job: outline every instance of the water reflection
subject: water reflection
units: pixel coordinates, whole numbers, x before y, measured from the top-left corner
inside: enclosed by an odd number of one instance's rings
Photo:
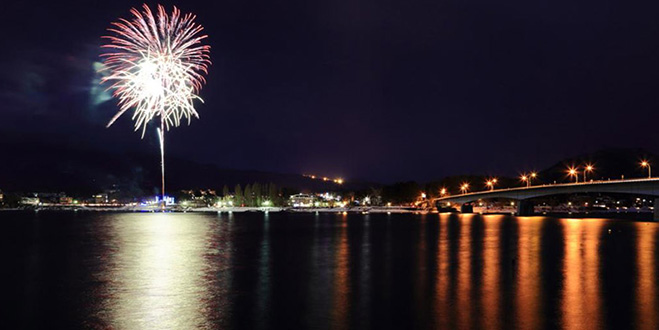
[[[637,264],[638,266],[636,283],[638,283],[636,294],[637,297],[636,322],[640,329],[656,329],[659,325],[657,322],[657,314],[659,311],[657,305],[657,286],[656,288],[657,272],[656,254],[657,248],[656,244],[657,226],[653,224],[644,223],[646,224],[638,224],[637,243]]]
[[[483,312],[482,327],[500,328],[500,318],[499,320],[500,306],[499,300],[500,294],[500,270],[501,266],[498,252],[500,249],[500,229],[503,216],[487,216],[483,218],[484,226],[483,253],[483,263],[482,286],[480,292],[482,299]]]
[[[462,329],[467,329],[472,328],[471,320],[473,303],[471,293],[471,283],[472,273],[470,272],[471,266],[471,237],[470,232],[473,219],[475,215],[460,215],[460,229],[457,248],[456,258],[457,276],[456,295],[457,301],[455,313],[457,314],[457,326]]]
[[[218,319],[213,311],[219,307],[221,313],[227,305],[218,291],[228,291],[228,281],[218,280],[208,275],[220,272],[218,263],[227,262],[230,257],[230,250],[211,246],[213,231],[209,221],[195,221],[189,217],[183,218],[179,215],[169,214],[134,215],[130,214],[114,220],[112,224],[114,240],[107,267],[99,276],[108,281],[106,291],[108,295],[102,310],[110,313],[99,315],[110,327],[128,329],[159,328],[194,328],[207,327],[215,321],[221,321],[222,315]]]
[[[599,237],[602,226],[602,221],[583,219],[563,219],[565,242],[564,248],[565,254],[564,269],[563,273],[564,279],[562,298],[563,327],[570,329],[582,329],[586,328],[597,329],[601,327],[601,295],[599,279]]]
[[[72,219],[44,213],[29,221],[7,222],[8,230],[23,241],[4,235],[4,260],[16,274],[11,277],[9,296],[25,295],[17,300],[16,327],[116,328],[127,329],[160,328],[286,329],[297,328],[330,329],[390,329],[413,328],[471,329],[578,329],[589,328],[656,329],[659,325],[657,242],[659,224],[603,219],[560,219],[496,215],[294,214],[141,214],[83,215]]]
[[[256,296],[256,316],[257,328],[263,329],[269,321],[269,315],[268,311],[271,303],[271,275],[270,271],[271,265],[270,240],[270,218],[269,213],[265,213],[263,221],[263,232],[261,240],[258,261],[259,265],[258,278],[258,293]]]
[[[448,251],[449,247],[448,228],[448,224],[451,220],[449,216],[445,215],[439,215],[439,238],[437,252],[436,256],[437,270],[435,286],[435,297],[434,301],[436,317],[435,322],[438,326],[447,327],[450,323],[449,319],[450,309],[448,293],[450,273],[449,272]]]
[[[334,275],[332,293],[333,304],[332,311],[332,329],[338,329],[345,328],[348,321],[348,316],[350,305],[350,288],[349,284],[350,262],[350,258],[347,233],[348,227],[347,215],[342,215],[338,220],[340,224],[339,230],[337,234],[335,245],[334,264]]]
[[[543,289],[541,285],[541,236],[542,222],[533,217],[519,217],[517,221],[518,229],[518,244],[516,258],[511,263],[510,267],[512,267],[516,273],[516,290],[515,297],[517,324],[520,329],[536,329],[540,327],[543,297]]]

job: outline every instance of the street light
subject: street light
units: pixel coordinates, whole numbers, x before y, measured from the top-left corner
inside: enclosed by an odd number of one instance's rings
[[[531,181],[537,177],[537,173],[535,172],[531,172],[528,178],[528,183],[529,187],[531,185]]]
[[[490,190],[494,190],[494,187],[498,181],[496,178],[494,178],[487,181],[486,182],[486,186],[490,188]]]
[[[569,167],[568,170],[568,174],[569,176],[573,176],[575,179],[575,183],[578,183],[578,173],[577,168],[573,167]]]
[[[591,172],[595,169],[594,168],[592,164],[586,164],[586,167],[585,165],[583,173],[584,177],[584,182],[588,181],[587,180],[586,176],[587,172]]]
[[[528,188],[530,185],[530,177],[524,174],[520,177],[521,181],[526,182],[526,187]]]
[[[440,192],[440,196],[445,196],[447,193],[447,189],[445,188],[441,188]]]
[[[467,183],[463,183],[460,188],[461,192],[464,194],[466,194],[469,188],[469,184]]]
[[[641,163],[641,167],[647,167],[648,169],[648,178],[651,178],[651,168],[650,164],[647,160],[643,160]]]

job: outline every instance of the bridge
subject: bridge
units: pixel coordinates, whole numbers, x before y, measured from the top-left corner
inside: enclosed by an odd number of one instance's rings
[[[614,193],[640,195],[656,196],[655,201],[654,216],[655,220],[659,220],[659,185],[659,178],[648,178],[644,179],[635,179],[585,182],[577,183],[540,185],[525,187],[491,190],[448,196],[439,197],[432,200],[433,204],[439,207],[460,204],[462,212],[467,213],[474,211],[471,203],[481,200],[498,198],[505,199],[509,199],[517,201],[517,214],[524,216],[533,214],[533,203],[532,199],[539,197],[568,194],[583,193]]]

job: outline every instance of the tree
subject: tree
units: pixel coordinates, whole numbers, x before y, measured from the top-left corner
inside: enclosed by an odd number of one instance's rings
[[[274,183],[270,183],[268,187],[268,198],[272,203],[274,205],[280,205],[280,204],[277,187],[276,186]]]
[[[255,183],[252,184],[252,190],[254,197],[254,202],[255,206],[261,206],[262,204],[262,199],[263,199],[261,186],[260,184],[255,182]]]
[[[234,189],[234,202],[236,206],[242,206],[243,202],[243,194],[242,189],[240,184],[237,184]]]
[[[230,192],[229,194],[229,189],[227,185],[224,185],[223,189],[222,192],[223,190],[223,195],[222,195],[225,199],[229,196]]]
[[[6,207],[16,207],[20,206],[21,197],[23,197],[19,194],[15,193],[5,193],[4,196],[2,203],[4,203],[2,205]]]
[[[399,182],[392,185],[385,186],[382,190],[382,195],[385,202],[392,202],[398,204],[408,203],[412,202],[417,199],[421,192],[419,185],[413,181],[409,181],[407,182]]]
[[[244,192],[244,202],[246,206],[253,206],[253,199],[252,188],[248,183],[245,187]]]

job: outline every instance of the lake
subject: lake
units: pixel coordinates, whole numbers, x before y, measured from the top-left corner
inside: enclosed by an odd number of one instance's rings
[[[7,328],[176,329],[396,329],[419,328],[465,329],[659,329],[658,252],[659,223],[609,219],[576,219],[498,215],[422,214],[255,213],[112,213],[90,212],[20,212],[0,211],[3,296],[3,325]]]

